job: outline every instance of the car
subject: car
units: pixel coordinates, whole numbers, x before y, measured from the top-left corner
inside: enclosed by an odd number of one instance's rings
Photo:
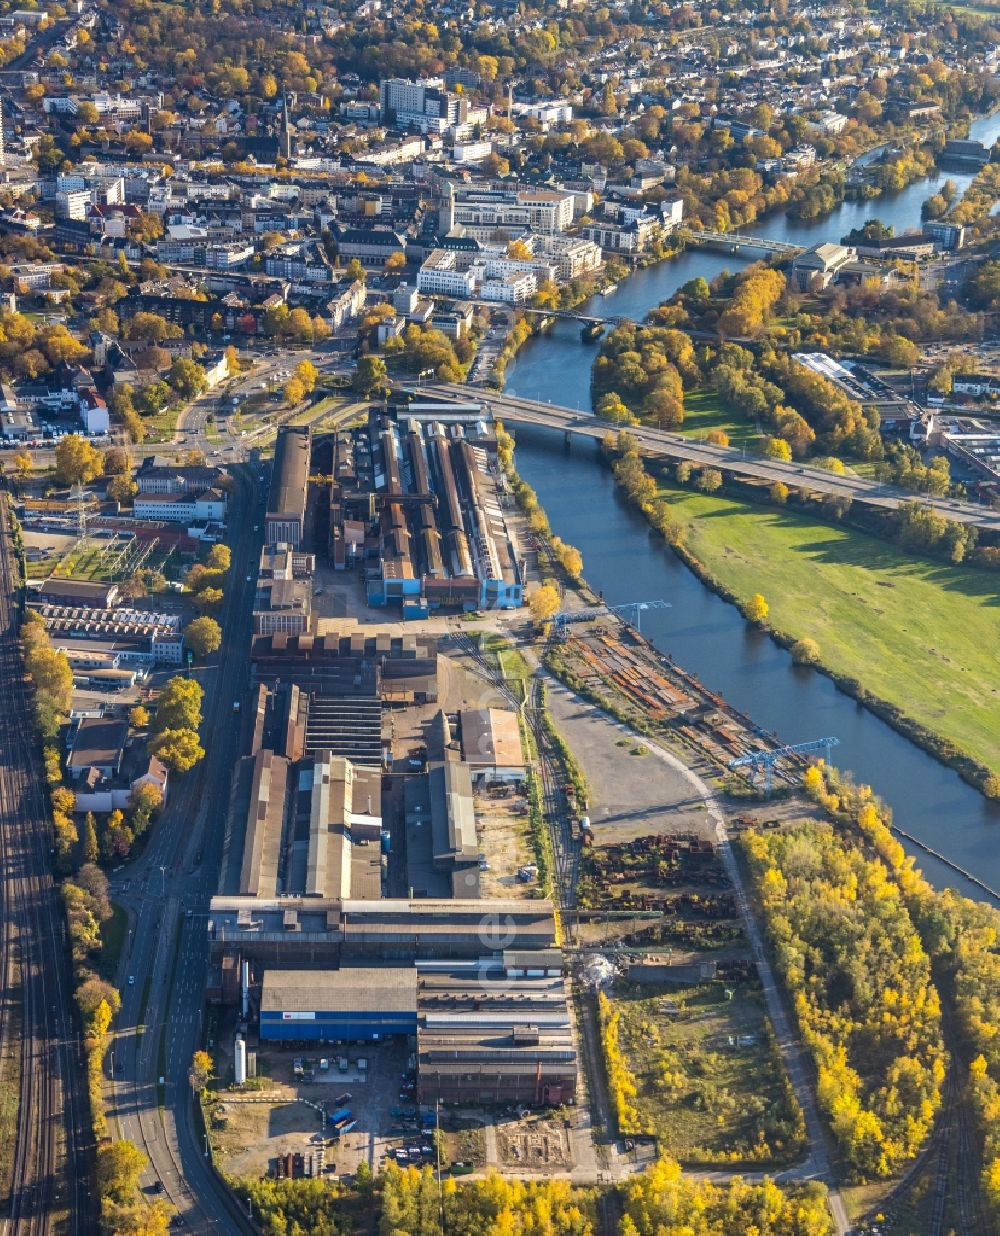
[[[252,575],[248,574],[246,577],[246,582],[252,582]]]
[[[128,975],[128,986],[133,987],[135,984],[135,975]]]
[[[239,713],[241,705],[239,700],[235,700],[233,703],[233,709],[234,713]]]

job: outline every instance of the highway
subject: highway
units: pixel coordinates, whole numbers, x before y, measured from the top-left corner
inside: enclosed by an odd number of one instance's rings
[[[717,446],[663,430],[643,426],[624,429],[648,455],[688,461],[697,466],[715,468],[737,475],[770,483],[781,481],[790,487],[850,499],[855,502],[882,509],[897,509],[900,505],[914,501],[944,518],[1000,533],[1000,511],[957,499],[920,495],[878,481],[851,474],[839,475],[824,469],[794,462],[787,463],[742,452],[738,449]],[[599,441],[619,427],[580,410],[491,392],[470,392],[468,387],[455,384],[440,384],[423,389],[449,399],[480,399],[496,418],[509,423],[535,424]]]
[[[0,1010],[0,1060],[4,1085],[17,1089],[17,1118],[12,1144],[6,1148],[13,1158],[12,1189],[0,1219],[2,1236],[45,1236],[55,1230],[84,1234],[95,1229],[88,1186],[89,1148],[82,1048],[73,1014],[73,987],[63,907],[51,873],[51,829],[41,789],[45,782],[32,729],[26,721],[31,712],[19,641],[19,581],[9,533],[6,495],[0,495],[0,676],[3,704],[0,714],[0,863],[2,867],[3,916],[0,931],[0,982],[4,998]]]
[[[262,534],[249,531],[260,519],[262,486],[257,473],[236,467],[229,526],[243,531],[234,544],[230,580],[220,618],[223,628],[223,649],[195,673],[206,689],[202,734],[207,758],[192,772],[173,781],[166,808],[143,855],[112,878],[112,896],[129,911],[130,929],[119,972],[123,1004],[114,1028],[114,1042],[107,1059],[112,1125],[119,1135],[141,1147],[151,1160],[141,1186],[152,1194],[153,1189],[177,1212],[177,1230],[201,1233],[235,1233],[255,1231],[207,1162],[205,1142],[196,1125],[188,1074],[193,1052],[202,1045],[202,1006],[207,963],[207,909],[217,883],[232,775],[240,750],[240,718],[232,707],[247,685],[252,585]]]

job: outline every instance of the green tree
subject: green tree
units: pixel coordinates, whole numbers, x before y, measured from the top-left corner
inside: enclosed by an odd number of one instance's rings
[[[353,382],[354,390],[364,398],[381,397],[388,388],[388,374],[384,360],[376,356],[362,356],[359,360]]]
[[[178,357],[173,363],[168,373],[167,381],[180,397],[187,399],[194,399],[207,387],[207,381],[205,369],[190,358]]]
[[[184,641],[197,658],[201,659],[216,651],[221,646],[222,638],[222,632],[219,623],[214,619],[204,615],[195,619],[186,626],[183,631]]]
[[[82,855],[84,863],[96,863],[99,855],[96,821],[92,812],[87,812],[84,823],[82,850]]]

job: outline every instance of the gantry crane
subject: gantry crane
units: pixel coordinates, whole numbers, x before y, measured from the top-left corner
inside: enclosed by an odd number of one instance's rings
[[[558,638],[566,638],[566,628],[569,624],[591,620],[610,614],[616,614],[641,633],[641,612],[649,609],[664,610],[671,607],[670,603],[661,600],[629,602],[617,605],[601,605],[574,611],[566,611],[556,614],[553,619],[554,631]]]
[[[728,768],[732,770],[749,767],[756,770],[759,766],[764,769],[765,797],[770,797],[772,785],[772,767],[786,756],[820,750],[825,751],[825,759],[829,762],[830,750],[839,744],[839,739],[835,737],[826,737],[816,740],[783,746],[772,750],[755,751],[729,761]]]

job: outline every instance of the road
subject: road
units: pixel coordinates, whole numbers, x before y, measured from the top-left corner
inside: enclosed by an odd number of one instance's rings
[[[150,1191],[162,1185],[162,1197],[177,1211],[180,1231],[202,1233],[254,1232],[207,1161],[204,1139],[197,1129],[187,1076],[193,1052],[202,1045],[202,1006],[207,964],[207,909],[217,883],[232,774],[241,748],[241,725],[232,707],[247,685],[252,584],[245,581],[254,571],[262,537],[248,530],[260,521],[262,487],[258,476],[248,468],[237,468],[229,525],[243,531],[234,544],[229,586],[222,609],[223,645],[217,657],[195,673],[207,690],[202,731],[207,757],[194,772],[174,781],[167,806],[142,857],[115,875],[111,895],[129,911],[130,930],[121,965],[122,1003],[107,1064],[117,1134],[140,1146],[151,1159],[141,1185]]]
[[[0,934],[0,988],[5,996],[0,1011],[0,1056],[5,1084],[17,1092],[17,1121],[12,1143],[13,1173],[10,1200],[0,1219],[3,1236],[45,1236],[57,1227],[73,1235],[92,1231],[94,1216],[87,1183],[90,1141],[87,1123],[82,1047],[73,1014],[73,986],[63,906],[51,872],[51,828],[41,788],[45,783],[33,732],[25,723],[30,707],[19,642],[18,580],[7,520],[6,494],[0,497],[0,693],[0,854],[3,906]]]
[[[747,454],[735,448],[721,447],[666,431],[643,427],[625,429],[647,454],[688,461],[697,466],[706,466],[769,483],[781,481],[790,487],[828,494],[882,509],[894,509],[913,500],[944,518],[1000,533],[1000,511],[956,499],[915,494],[878,481],[851,474],[839,475],[820,468],[792,462],[787,463]],[[598,440],[615,431],[616,427],[587,413],[555,405],[490,392],[478,395],[497,418],[506,422],[535,424]],[[441,384],[425,388],[447,398],[469,400],[469,389],[460,385]]]

